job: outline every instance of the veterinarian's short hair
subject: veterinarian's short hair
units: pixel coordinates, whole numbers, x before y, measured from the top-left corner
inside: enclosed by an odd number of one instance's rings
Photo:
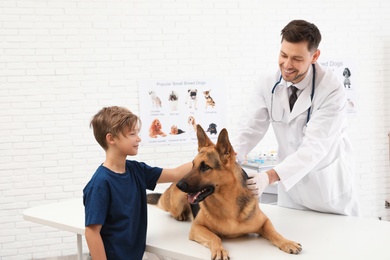
[[[281,32],[282,39],[281,41],[285,40],[292,43],[307,42],[309,51],[316,51],[321,41],[321,34],[317,26],[304,20],[293,20],[284,27]]]
[[[141,127],[141,122],[138,116],[134,114],[126,108],[117,106],[103,107],[91,120],[90,125],[93,129],[94,135],[96,140],[104,150],[108,150],[108,146],[106,140],[106,136],[109,132],[115,137],[122,133],[123,135],[126,130],[134,130],[137,126]]]

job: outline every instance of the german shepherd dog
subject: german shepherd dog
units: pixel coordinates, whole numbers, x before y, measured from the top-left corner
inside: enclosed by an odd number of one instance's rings
[[[170,212],[175,219],[183,221],[193,219],[189,235],[189,239],[197,242],[209,248],[211,252],[211,260],[228,260],[229,256],[222,244],[220,237],[233,238],[252,233],[256,233],[267,239],[281,250],[291,254],[297,254],[302,250],[302,246],[298,243],[285,238],[276,231],[268,217],[260,210],[258,200],[247,187],[246,183],[247,175],[236,161],[236,156],[229,139],[227,129],[221,129],[216,145],[210,140],[201,126],[197,124],[198,153],[193,162],[193,169],[178,182],[171,185],[162,195],[155,193],[148,194],[148,204],[154,204],[166,211]],[[190,204],[199,204],[201,208],[193,218]]]

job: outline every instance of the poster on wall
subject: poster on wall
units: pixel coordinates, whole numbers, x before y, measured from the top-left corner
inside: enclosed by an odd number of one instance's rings
[[[198,79],[196,80],[149,80],[140,82],[139,86],[140,110],[140,116],[142,120],[141,136],[143,145],[197,143],[196,130],[196,125],[200,124],[213,142],[216,142],[220,130],[225,127],[224,116],[225,99],[224,94],[224,87],[222,81],[213,79],[207,80]]]
[[[339,60],[329,60],[327,61],[320,61],[321,64],[330,68],[336,75],[340,81],[343,85],[345,89],[348,103],[347,104],[348,107],[347,110],[348,115],[355,115],[357,112],[358,106],[357,93],[358,83],[356,80],[358,75],[356,65],[355,67],[355,62],[351,61]]]

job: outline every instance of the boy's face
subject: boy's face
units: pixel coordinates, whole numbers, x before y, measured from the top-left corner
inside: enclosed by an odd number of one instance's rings
[[[136,128],[131,130],[127,129],[122,133],[121,133],[116,137],[114,138],[117,149],[122,153],[126,155],[132,156],[137,155],[139,146],[141,139],[138,134],[139,134],[139,130],[137,126]]]

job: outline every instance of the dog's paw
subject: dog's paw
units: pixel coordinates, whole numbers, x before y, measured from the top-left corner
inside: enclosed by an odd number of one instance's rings
[[[186,214],[183,213],[177,216],[173,216],[175,220],[176,219],[178,221],[189,221],[191,220],[189,216]]]
[[[228,254],[228,251],[221,247],[217,250],[212,251],[211,259],[214,260],[229,260],[230,258]]]
[[[302,247],[301,244],[298,243],[293,241],[287,241],[281,245],[280,248],[282,250],[287,253],[292,254],[298,254],[302,251]]]

